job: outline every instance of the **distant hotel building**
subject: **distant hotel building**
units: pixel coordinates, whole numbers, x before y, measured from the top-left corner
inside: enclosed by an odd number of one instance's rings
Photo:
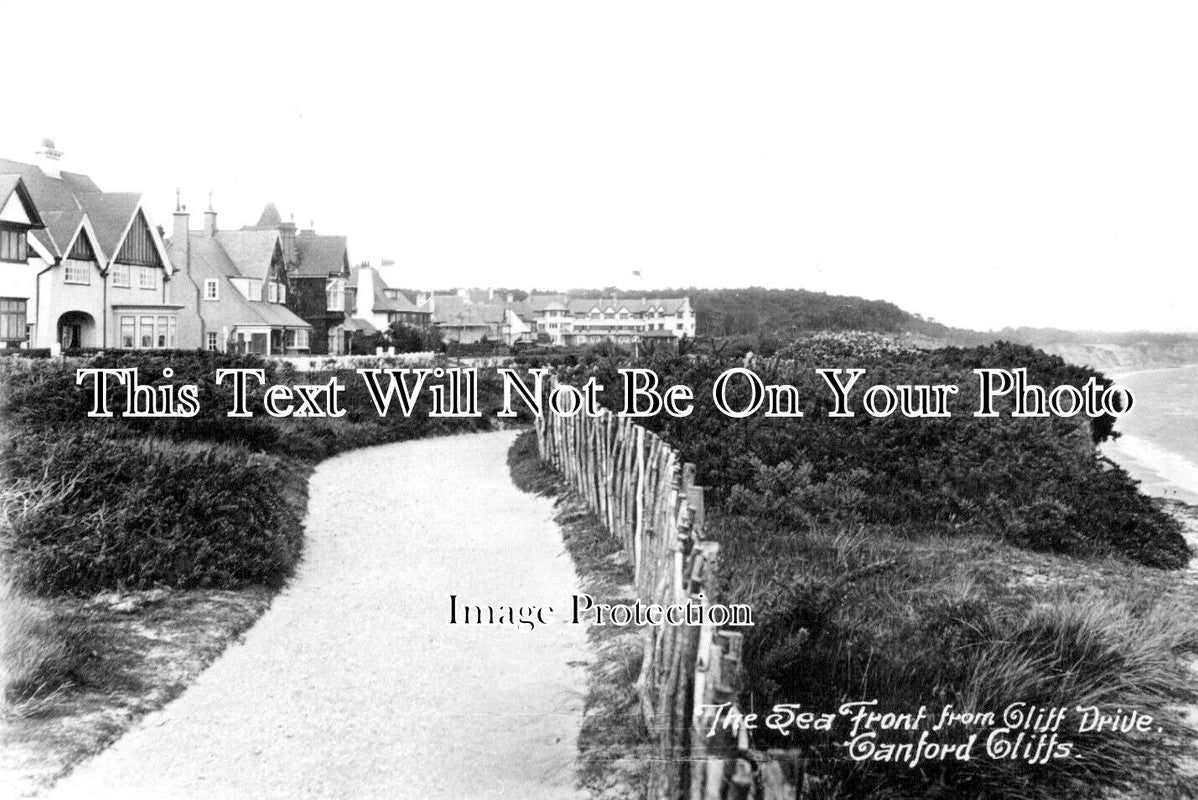
[[[688,297],[654,298],[615,297],[598,299],[572,298],[565,294],[531,294],[524,300],[514,300],[512,294],[487,290],[460,290],[452,294],[435,294],[427,301],[432,307],[433,324],[447,342],[472,343],[487,340],[512,344],[524,342],[564,346],[582,345],[610,341],[620,344],[630,344],[648,339],[676,340],[685,337],[694,338],[696,331],[696,318]]]

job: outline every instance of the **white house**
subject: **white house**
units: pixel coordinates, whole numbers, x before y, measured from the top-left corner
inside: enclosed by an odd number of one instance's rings
[[[36,271],[34,291],[36,309],[31,338],[32,347],[47,347],[56,343],[66,348],[102,347],[133,349],[188,348],[200,346],[180,336],[180,317],[187,309],[170,301],[168,285],[172,270],[163,241],[137,193],[105,193],[87,176],[58,169],[59,154],[48,141],[44,143],[41,166],[0,159],[0,174],[20,175],[46,227],[29,229]]]
[[[43,230],[45,226],[22,177],[14,174],[0,174],[0,348],[15,348],[28,344],[36,321],[36,290],[38,265],[37,238],[31,239],[30,231]]]

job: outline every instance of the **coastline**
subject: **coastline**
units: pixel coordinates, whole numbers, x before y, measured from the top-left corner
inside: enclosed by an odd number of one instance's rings
[[[1198,505],[1198,464],[1191,453],[1175,446],[1176,431],[1165,437],[1142,421],[1128,416],[1129,423],[1121,422],[1115,426],[1120,437],[1100,445],[1102,454],[1122,467],[1141,484],[1141,490],[1146,494],[1168,500],[1176,500],[1191,506]],[[1132,370],[1111,375],[1112,379],[1122,382],[1158,373],[1198,369],[1198,364],[1190,364]],[[1158,410],[1164,413],[1177,413],[1163,407]]]
[[[1198,363],[1187,363],[1165,366],[1146,367],[1123,371],[1117,373],[1113,372],[1108,375],[1112,380],[1123,380],[1127,378],[1141,375],[1151,373],[1193,368],[1198,368]]]

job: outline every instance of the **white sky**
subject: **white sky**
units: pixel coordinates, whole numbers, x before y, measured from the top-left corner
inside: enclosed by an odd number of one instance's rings
[[[764,285],[878,297],[950,324],[983,329],[1022,324],[1103,329],[1198,330],[1198,6],[1191,3],[853,3],[565,2],[275,3],[252,0],[161,3],[0,0],[9,99],[0,111],[0,155],[27,161],[42,136],[56,139],[66,168],[91,174],[105,190],[143,190],[156,221],[169,229],[176,185],[181,187],[197,228],[211,188],[223,228],[252,224],[267,200],[323,233],[347,233],[353,261],[396,258],[395,285],[423,288],[466,284],[554,288],[636,284],[630,272],[641,270],[645,287]]]

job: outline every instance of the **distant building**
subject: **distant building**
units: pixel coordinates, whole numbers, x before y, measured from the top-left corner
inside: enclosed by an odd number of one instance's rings
[[[435,294],[429,297],[427,303],[431,305],[433,325],[439,330],[444,341],[460,343],[475,343],[485,341],[502,342],[509,345],[530,338],[532,329],[517,312],[518,304],[511,293],[491,290],[474,290],[460,289],[448,294]]]
[[[658,298],[639,298],[617,297],[597,299],[572,298],[564,294],[538,294],[529,296],[526,301],[514,305],[514,310],[530,328],[534,339],[557,345],[581,345],[609,341],[629,345],[647,339],[695,337],[696,319],[688,297]]]
[[[366,335],[385,331],[393,324],[397,323],[426,330],[432,323],[432,310],[427,304],[420,306],[403,291],[389,286],[378,271],[367,262],[351,269],[348,286],[352,316],[346,323]],[[382,266],[393,266],[392,262],[384,261]]]
[[[12,218],[4,223],[10,256],[27,264],[13,283],[5,283],[8,334],[18,333],[20,300],[25,302],[27,340],[32,347],[48,347],[56,343],[66,348],[97,347],[136,349],[195,347],[200,343],[185,336],[183,329],[184,307],[172,301],[168,286],[173,271],[164,243],[137,193],[105,193],[86,175],[62,171],[52,142],[44,141],[40,165],[0,159],[0,174],[8,186],[17,175],[44,226],[21,223],[19,214],[30,214],[23,201],[12,205],[13,196],[21,198],[20,190],[10,190],[4,209]],[[29,265],[36,269],[32,298],[28,297]],[[21,227],[25,227],[26,259],[20,259]]]
[[[272,231],[278,234],[289,284],[287,306],[311,326],[310,351],[314,354],[343,354],[348,352],[348,341],[353,332],[347,329],[349,261],[346,236],[318,235],[312,226],[297,233],[295,222],[283,221],[275,205],[268,202],[256,224],[242,230]]]
[[[225,231],[218,229],[216,212],[210,207],[204,214],[203,229],[191,231],[188,211],[177,203],[169,246],[171,260],[179,270],[171,287],[176,302],[197,312],[187,321],[195,323],[194,338],[203,349],[264,355],[300,354],[310,352],[312,326],[287,307],[289,288],[283,236],[278,229],[247,228]]]

